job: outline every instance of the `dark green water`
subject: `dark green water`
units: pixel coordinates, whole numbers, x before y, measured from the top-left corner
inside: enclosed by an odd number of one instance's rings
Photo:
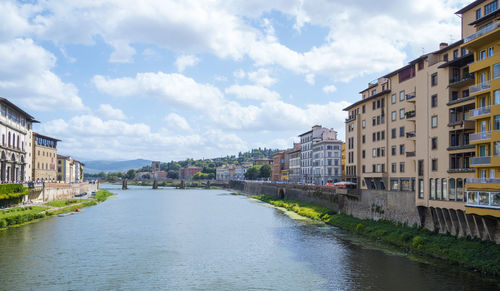
[[[404,256],[365,246],[365,243],[338,229],[309,221],[292,219],[280,211],[242,196],[234,196],[220,190],[184,190],[166,189],[158,190],[137,187],[124,191],[115,189],[116,198],[94,207],[85,208],[83,213],[64,217],[55,217],[21,227],[0,232],[0,290],[147,290],[156,289],[179,290],[438,290],[486,290],[499,288],[498,282],[493,282],[470,272],[446,265],[429,264],[413,261]]]

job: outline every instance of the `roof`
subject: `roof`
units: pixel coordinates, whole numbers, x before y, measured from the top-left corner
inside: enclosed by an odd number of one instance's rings
[[[36,136],[37,136],[45,138],[50,140],[57,141],[61,141],[61,140],[54,138],[44,135],[34,132],[32,133]]]
[[[307,134],[312,133],[312,130],[310,130],[304,133],[299,135],[299,137]]]
[[[462,44],[463,43],[463,39],[460,40],[455,42],[445,47],[436,51],[429,53],[432,54],[439,54],[444,52],[448,50],[458,46]]]
[[[462,56],[454,59],[439,66],[437,67],[439,68],[443,68],[451,66],[456,66],[461,67],[466,65],[474,61],[473,53],[469,53],[467,54]]]
[[[473,8],[478,5],[486,1],[487,0],[477,0],[473,2],[459,10],[460,11],[455,12],[455,14],[462,14]]]
[[[29,121],[39,123],[39,121],[35,120],[34,117],[29,114],[23,110],[13,103],[8,100],[8,99],[0,97],[0,102],[6,103],[8,105],[13,108],[17,111],[18,111],[26,117]]]
[[[391,90],[385,90],[373,95],[368,97],[352,104],[349,106],[343,109],[343,111],[347,111],[354,107],[370,100],[381,96],[387,94],[391,92]]]

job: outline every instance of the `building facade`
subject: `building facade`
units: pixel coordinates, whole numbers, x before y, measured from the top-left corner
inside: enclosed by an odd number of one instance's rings
[[[336,138],[330,139],[326,138],[321,140],[313,141],[312,151],[313,155],[313,183],[316,185],[329,185],[341,181],[341,149],[342,141],[338,140]]]
[[[285,169],[285,152],[283,151],[277,153],[273,155],[272,172],[271,180],[274,181],[281,181],[281,175],[282,175],[281,171]]]
[[[224,181],[235,180],[245,180],[245,174],[247,170],[251,165],[222,165],[224,166],[217,167],[216,170],[216,180]]]
[[[27,181],[32,180],[32,153],[31,149],[32,143],[32,124],[38,122],[30,115],[5,98],[0,98],[0,133],[2,137],[0,160],[0,182]]]
[[[289,157],[288,167],[289,173],[289,182],[293,183],[297,183],[301,182],[301,147],[300,143],[295,146],[293,150],[292,150],[288,153]]]
[[[57,179],[57,144],[60,140],[33,132],[32,137],[32,167],[33,165],[32,174],[33,180],[38,181],[48,181],[55,182]]]
[[[179,179],[184,180],[191,180],[193,176],[197,173],[202,171],[203,170],[201,167],[191,166],[187,166],[189,167],[179,169]]]

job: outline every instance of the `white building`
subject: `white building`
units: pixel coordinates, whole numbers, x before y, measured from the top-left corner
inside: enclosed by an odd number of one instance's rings
[[[0,159],[0,179],[2,182],[11,181],[28,181],[32,179],[32,123],[38,122],[30,115],[5,98],[0,98],[0,135],[3,137],[0,145],[1,150]]]
[[[245,178],[245,174],[247,170],[251,165],[222,165],[224,166],[217,167],[216,170],[216,180],[224,181],[235,180],[244,180]]]
[[[342,141],[336,139],[337,132],[331,130],[323,132],[322,138],[313,139],[312,151],[313,157],[312,161],[313,175],[313,182],[317,185],[325,185],[328,183],[333,183],[341,181],[342,170],[341,169],[341,153]]]

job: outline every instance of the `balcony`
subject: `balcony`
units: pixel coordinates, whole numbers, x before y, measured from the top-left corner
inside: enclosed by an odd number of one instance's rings
[[[467,178],[466,181],[466,183],[489,183],[500,184],[500,179],[496,178]]]
[[[447,148],[448,151],[456,150],[469,149],[475,148],[475,145],[470,144],[466,144],[464,145],[452,145]]]
[[[356,115],[346,118],[345,122],[347,123],[352,121],[356,120]]]
[[[416,116],[416,112],[413,110],[414,111],[409,111],[405,113],[405,115],[406,119],[413,118]]]
[[[491,137],[491,132],[489,131],[484,131],[486,132],[482,132],[470,134],[470,141],[473,142],[478,141],[489,140]]]
[[[489,80],[482,83],[469,87],[470,94],[473,94],[481,91],[490,89],[491,87],[491,83]]]
[[[415,138],[416,136],[416,132],[414,131],[410,132],[407,132],[406,135],[407,138]]]
[[[451,173],[472,173],[476,171],[472,168],[456,168],[454,169],[450,169],[446,172]]]
[[[467,197],[466,206],[489,208],[500,209],[500,193],[498,192],[480,191],[470,191],[468,192],[467,193]]]
[[[492,23],[479,30],[475,33],[468,36],[464,38],[464,43],[470,42],[471,41],[477,38],[494,30],[499,27],[500,27],[500,22],[496,22],[498,23]]]
[[[480,157],[475,157],[471,158],[471,162],[470,162],[472,166],[485,165],[489,165],[491,162],[491,157],[489,156],[482,156]]]
[[[411,152],[406,152],[406,157],[416,157],[416,151],[409,151]]]
[[[408,93],[410,94],[406,94],[406,100],[411,100],[415,98],[416,97],[416,93]]]
[[[449,87],[455,87],[460,85],[464,85],[467,81],[471,81],[474,80],[474,75],[470,73],[466,73],[468,74],[464,74],[460,79],[460,76],[456,76],[449,81]]]
[[[491,110],[491,107],[489,106],[485,106],[487,107],[483,107],[476,109],[470,110],[470,117],[473,118],[488,114],[490,114]]]

